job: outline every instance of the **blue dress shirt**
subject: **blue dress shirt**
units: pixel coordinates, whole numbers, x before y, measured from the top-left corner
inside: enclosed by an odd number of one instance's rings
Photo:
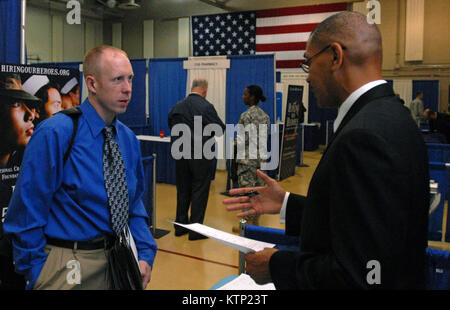
[[[4,224],[4,232],[12,242],[16,271],[25,275],[28,290],[33,287],[45,263],[47,257],[43,249],[46,243],[46,236],[70,241],[87,241],[108,234],[112,234],[107,195],[104,182],[102,157],[104,138],[102,131],[106,124],[86,98],[80,108],[83,113],[79,119],[77,135],[67,162],[63,165],[63,157],[69,145],[73,130],[72,120],[64,114],[57,114],[40,124],[32,136],[25,152],[15,190],[11,199]],[[139,259],[153,265],[157,247],[148,227],[148,216],[141,199],[145,188],[142,162],[139,142],[133,132],[116,119],[112,124],[116,129],[116,140],[120,148],[126,172],[126,177],[129,195],[129,225],[137,247]]]

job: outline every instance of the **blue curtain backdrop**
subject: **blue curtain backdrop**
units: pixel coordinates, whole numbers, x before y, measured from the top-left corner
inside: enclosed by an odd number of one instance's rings
[[[20,64],[20,36],[21,14],[21,1],[17,0],[0,0],[0,62]]]
[[[250,85],[259,85],[262,89],[267,101],[259,103],[259,107],[269,116],[271,124],[275,123],[275,89],[275,80],[274,55],[259,55],[229,56],[226,58],[230,59],[230,69],[227,70],[226,83],[226,124],[237,124],[242,113],[249,108],[243,103],[242,96],[245,88]],[[267,145],[269,153],[271,149],[270,138]],[[274,177],[274,171],[267,171],[270,176]],[[229,139],[235,137],[226,137]]]
[[[155,58],[149,60],[149,76],[148,80],[149,104],[149,123],[152,127],[152,135],[160,136],[159,135],[160,130],[164,130],[166,136],[170,136],[170,130],[167,121],[168,114],[175,104],[186,96],[187,71],[183,69],[183,61],[188,59],[186,58]]]
[[[413,80],[413,91],[412,98],[414,99],[418,91],[424,91],[424,96],[423,100],[424,104],[424,109],[429,108],[434,111],[438,111],[439,101],[439,80]]]
[[[319,143],[317,144],[326,145],[326,125],[327,121],[336,119],[338,109],[325,109],[319,108],[317,104],[317,100],[311,88],[309,88],[308,111],[308,123],[320,123]],[[313,143],[316,144],[318,143]]]
[[[135,59],[130,61],[133,69],[134,75],[132,89],[132,97],[126,112],[118,116],[118,119],[128,126],[143,125],[147,123],[146,114],[146,71],[146,59]]]
[[[170,136],[170,130],[167,122],[169,113],[175,104],[186,96],[187,71],[183,69],[183,61],[188,58],[157,58],[149,60],[149,75],[148,82],[149,104],[149,113],[150,135],[159,136],[161,130],[163,130],[166,136]],[[154,153],[157,155],[156,166],[157,182],[175,184],[175,161],[170,155],[170,144],[161,142],[141,142],[146,152],[150,155]]]
[[[273,55],[248,55],[244,56],[229,56],[226,58],[230,59],[230,68],[227,72],[226,83],[226,124],[237,124],[241,114],[249,108],[243,104],[242,95],[245,88],[250,85],[255,84],[261,87],[266,98],[266,102],[260,102],[259,105],[268,115],[272,124],[274,123],[275,115],[274,116],[275,84],[274,86],[275,79],[274,60]]]

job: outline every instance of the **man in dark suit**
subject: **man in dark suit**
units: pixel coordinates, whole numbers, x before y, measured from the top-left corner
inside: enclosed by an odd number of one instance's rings
[[[441,134],[445,137],[445,141],[442,141],[447,144],[450,143],[450,115],[446,113],[436,112],[429,110],[431,109],[426,109],[423,114],[424,118],[428,120],[431,134],[436,132]]]
[[[187,97],[176,104],[169,114],[168,123],[171,130],[171,152],[176,161],[177,212],[175,221],[182,224],[203,223],[208,200],[210,184],[215,168],[212,154],[206,154],[209,145],[208,141],[214,138],[214,134],[218,136],[222,134],[225,128],[224,124],[218,116],[214,106],[205,99],[207,94],[208,82],[204,79],[197,79],[192,82],[191,92]],[[189,240],[198,240],[206,237],[174,224],[176,237],[189,233]],[[207,125],[216,126],[213,134],[203,133]],[[189,219],[188,212],[191,205],[191,215]],[[210,147],[210,153],[215,153]]]
[[[286,220],[286,234],[299,236],[299,252],[291,252],[273,249],[268,249],[246,256],[247,270],[258,283],[273,282],[278,289],[328,289],[347,288],[419,289],[424,288],[425,253],[427,245],[427,234],[429,199],[429,180],[427,152],[422,137],[409,112],[395,96],[393,90],[382,78],[381,70],[382,60],[381,34],[376,26],[368,24],[364,15],[354,12],[343,12],[329,17],[316,27],[308,40],[303,68],[309,74],[307,80],[314,92],[320,107],[339,108],[335,123],[334,134],[311,180],[306,197],[287,193],[272,179],[258,171],[259,176],[267,183],[268,187],[232,190],[231,195],[257,189],[261,192],[259,196],[225,199],[224,204],[236,204],[227,210],[240,210],[251,206],[252,210],[241,212],[238,216],[255,213],[280,213]]]

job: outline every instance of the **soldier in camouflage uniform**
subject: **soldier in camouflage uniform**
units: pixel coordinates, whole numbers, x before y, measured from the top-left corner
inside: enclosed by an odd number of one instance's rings
[[[241,114],[238,124],[248,129],[252,126],[255,130],[245,131],[245,135],[239,133],[236,140],[238,153],[236,162],[237,164],[238,187],[250,187],[265,186],[264,182],[260,180],[255,171],[260,168],[263,161],[259,152],[259,143],[264,143],[263,149],[266,150],[267,136],[268,130],[270,127],[270,121],[269,117],[258,105],[259,100],[263,102],[266,100],[260,87],[256,85],[251,85],[246,88],[242,97],[245,104],[249,106],[248,110]],[[249,224],[258,225],[259,215],[253,215],[245,217]],[[245,158],[239,155],[239,151],[244,149],[245,144]]]

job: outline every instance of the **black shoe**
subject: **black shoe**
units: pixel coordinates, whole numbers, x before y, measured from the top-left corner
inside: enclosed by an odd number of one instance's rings
[[[208,237],[197,233],[191,233],[193,232],[189,233],[189,237],[188,239],[192,241],[197,240],[208,239]]]
[[[182,236],[189,233],[189,231],[187,230],[175,230],[175,236],[180,237],[178,236]]]

